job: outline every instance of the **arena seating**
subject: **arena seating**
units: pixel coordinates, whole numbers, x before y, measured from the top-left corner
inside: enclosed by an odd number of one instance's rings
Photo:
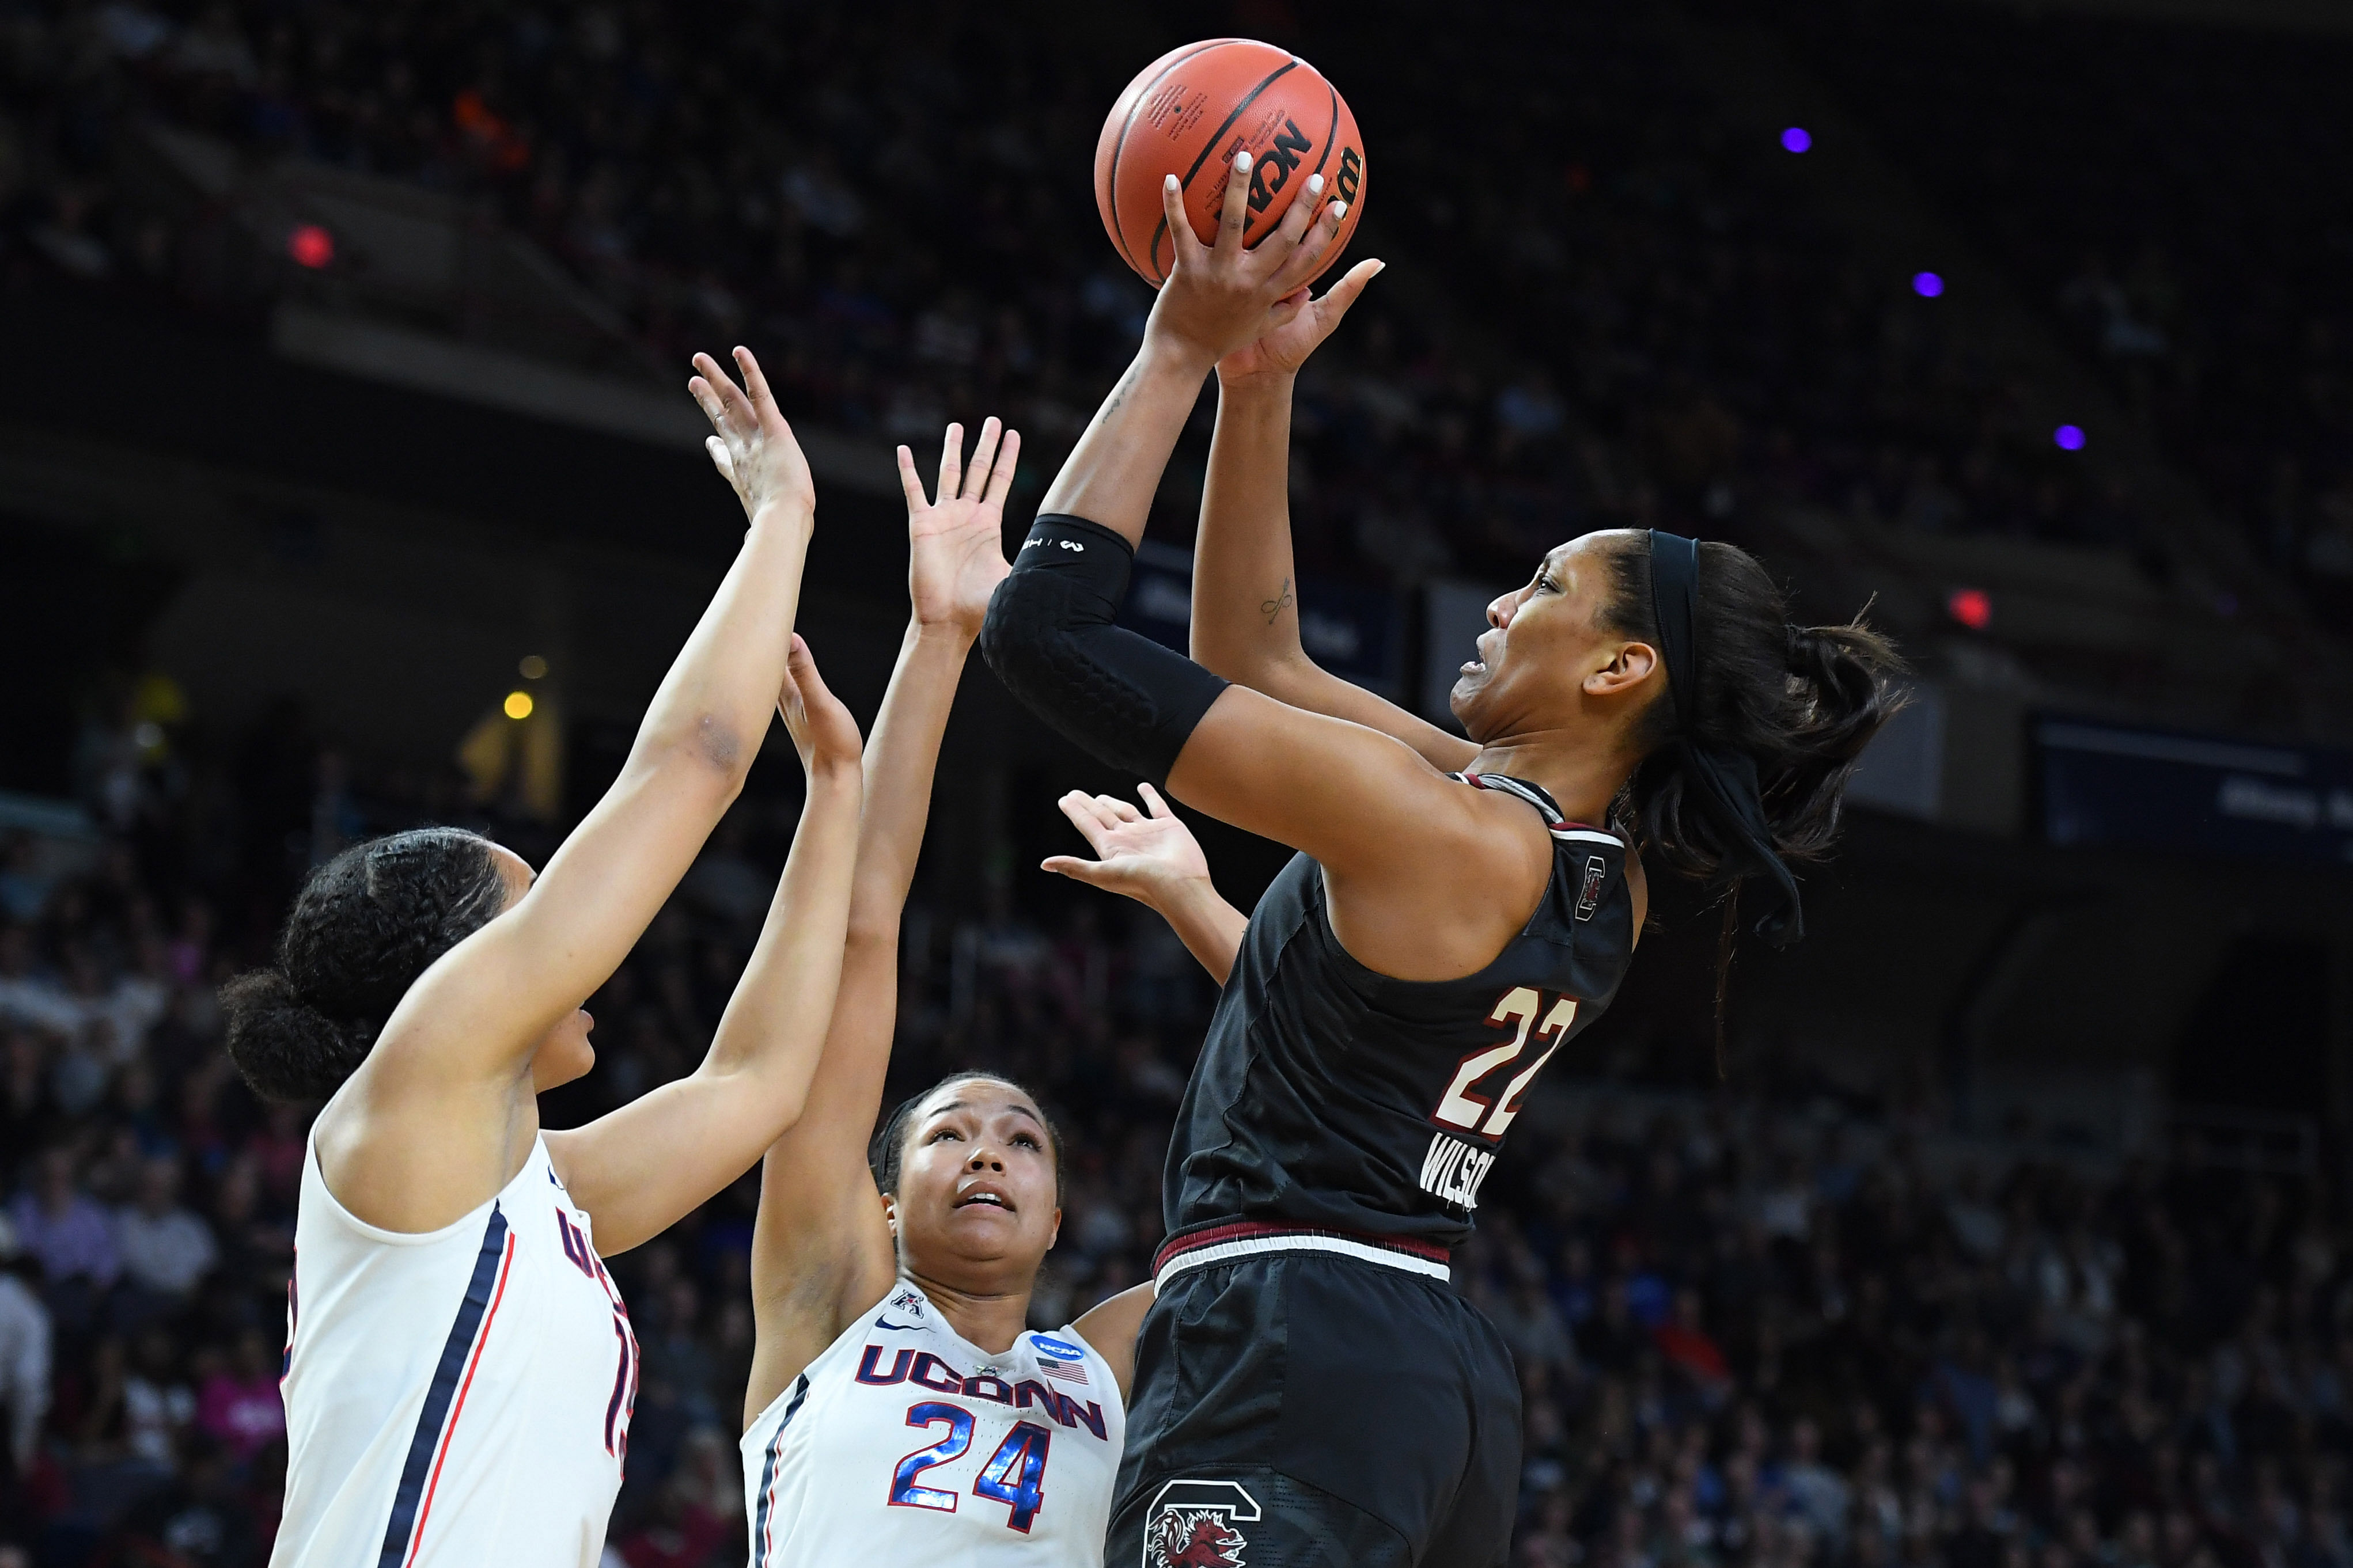
[[[1769,1070],[1736,1093],[1640,1092],[1577,1074],[1532,1109],[1490,1185],[1457,1279],[1503,1325],[1521,1364],[1528,1427],[1519,1562],[1529,1564],[2036,1564],[2038,1568],[2325,1568],[2344,1563],[2353,1244],[2313,1142],[2180,1144],[2131,1159],[2046,1127],[1975,1142],[1947,1135],[1933,1084],[1862,1101]],[[8,1258],[0,1294],[0,1394],[13,1447],[0,1500],[0,1559],[62,1568],[153,1562],[163,1546],[213,1568],[261,1562],[284,1455],[275,1383],[303,1118],[254,1102],[219,1053],[214,984],[259,956],[290,877],[350,837],[425,820],[472,819],[528,845],[538,829],[467,806],[460,780],[354,776],[342,759],[259,737],[230,767],[97,724],[80,750],[95,824],[12,833],[0,870],[0,1147],[9,1151]],[[1138,1279],[1160,1235],[1159,1181],[1169,1121],[1212,992],[1164,927],[1101,900],[1041,931],[1009,904],[946,908],[920,898],[909,914],[895,1093],[981,1062],[1039,1086],[1067,1131],[1071,1165],[1063,1237],[1034,1310],[1044,1326]],[[742,1561],[734,1423],[751,1344],[745,1251],[757,1187],[749,1178],[659,1240],[614,1262],[647,1352],[611,1563],[669,1568]],[[596,997],[598,1070],[546,1104],[554,1124],[594,1114],[687,1069],[702,1051],[757,928],[793,804],[752,795],[742,803],[628,963]]]

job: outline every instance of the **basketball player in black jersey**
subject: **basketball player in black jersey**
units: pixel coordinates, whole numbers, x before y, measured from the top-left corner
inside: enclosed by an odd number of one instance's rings
[[[1451,700],[1466,742],[1317,669],[1300,650],[1285,505],[1291,378],[1379,268],[1362,262],[1319,300],[1303,289],[1336,228],[1340,209],[1299,203],[1256,251],[1241,247],[1250,178],[1241,156],[1214,246],[1198,245],[1168,193],[1176,268],[1156,300],[1139,353],[1067,461],[987,617],[982,648],[1008,689],[1073,741],[1206,813],[1300,849],[1249,919],[1177,1122],[1164,1191],[1168,1232],[1138,1348],[1127,1447],[1107,1550],[1108,1563],[1492,1564],[1507,1553],[1520,1456],[1517,1381],[1499,1334],[1450,1288],[1448,1263],[1536,1074],[1608,1005],[1623,976],[1645,909],[1637,844],[1678,869],[1757,887],[1768,941],[1799,934],[1798,892],[1783,860],[1827,847],[1851,765],[1889,710],[1880,676],[1894,655],[1864,627],[1797,628],[1757,563],[1733,547],[1627,530],[1583,536],[1547,552],[1526,585],[1501,597]],[[1221,395],[1196,558],[1193,663],[1110,626],[1165,462],[1214,366]],[[1198,952],[1232,924],[1204,903],[1175,916]]]

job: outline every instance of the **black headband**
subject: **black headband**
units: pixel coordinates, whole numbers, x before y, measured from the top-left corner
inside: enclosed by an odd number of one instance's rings
[[[1686,806],[1697,806],[1725,849],[1725,874],[1735,880],[1756,874],[1764,878],[1767,906],[1755,926],[1757,934],[1778,948],[1792,944],[1803,935],[1802,912],[1796,881],[1774,847],[1764,812],[1755,761],[1746,752],[1700,742],[1695,734],[1697,541],[1657,531],[1648,532],[1654,617],[1676,716],[1675,731],[1669,743],[1683,752]]]

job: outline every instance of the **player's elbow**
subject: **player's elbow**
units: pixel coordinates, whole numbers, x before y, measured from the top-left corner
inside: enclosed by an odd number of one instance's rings
[[[1244,640],[1197,635],[1189,647],[1192,660],[1224,679],[1281,700],[1293,702],[1303,679],[1316,668],[1297,646],[1271,649]]]
[[[1234,640],[1206,633],[1197,623],[1188,645],[1188,657],[1197,664],[1217,675],[1237,684],[1252,685],[1251,678],[1265,656]]]
[[[804,1053],[778,1048],[777,1041],[762,1041],[750,1051],[730,1051],[723,1039],[694,1075],[722,1117],[743,1123],[747,1144],[764,1148],[797,1124],[806,1109],[811,1079]]]
[[[881,953],[895,956],[901,931],[901,920],[896,907],[887,910],[862,910],[853,902],[845,934],[845,965],[851,958]]]
[[[747,779],[758,748],[758,737],[746,738],[733,722],[722,716],[704,710],[643,734],[634,751],[633,763],[648,771],[711,794],[723,805],[732,802]]]

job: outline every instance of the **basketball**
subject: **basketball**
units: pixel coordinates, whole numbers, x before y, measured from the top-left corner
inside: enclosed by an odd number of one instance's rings
[[[1103,225],[1123,258],[1156,289],[1173,266],[1161,192],[1167,174],[1182,181],[1184,210],[1203,243],[1214,241],[1235,154],[1247,149],[1253,160],[1246,244],[1254,245],[1272,232],[1314,174],[1324,177],[1322,197],[1349,204],[1341,228],[1317,276],[1339,259],[1361,216],[1367,167],[1356,122],[1336,89],[1306,61],[1281,48],[1249,39],[1226,38],[1185,45],[1150,64],[1119,96],[1103,125],[1095,157],[1095,191]]]

